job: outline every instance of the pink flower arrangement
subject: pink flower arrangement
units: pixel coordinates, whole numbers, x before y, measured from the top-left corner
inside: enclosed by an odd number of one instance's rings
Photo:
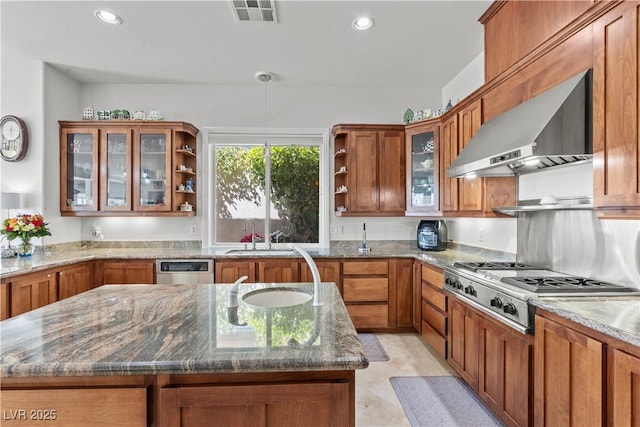
[[[243,243],[250,243],[252,240],[252,233],[249,233],[241,238],[240,242]],[[262,241],[263,237],[260,235],[256,233],[255,234],[255,241]]]

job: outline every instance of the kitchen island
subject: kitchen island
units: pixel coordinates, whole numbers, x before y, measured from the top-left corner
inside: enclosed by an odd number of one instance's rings
[[[0,322],[0,359],[2,426],[43,424],[64,426],[89,425],[173,426],[184,425],[263,425],[282,422],[304,425],[355,425],[355,369],[367,368],[368,361],[336,286],[331,283],[321,283],[320,307],[314,307],[312,301],[291,307],[266,308],[247,305],[242,299],[243,293],[272,286],[271,284],[241,284],[237,307],[228,307],[229,285],[106,285],[10,319]],[[312,294],[313,285],[296,283],[279,286],[303,288]]]

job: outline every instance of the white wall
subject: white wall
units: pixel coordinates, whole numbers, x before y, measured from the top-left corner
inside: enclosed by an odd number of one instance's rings
[[[81,218],[61,218],[59,206],[60,190],[60,161],[55,161],[60,159],[59,140],[59,129],[58,120],[62,117],[75,116],[80,114],[80,84],[55,68],[49,65],[45,65],[44,72],[44,140],[41,148],[44,153],[43,173],[45,178],[43,190],[44,204],[43,213],[52,231],[52,236],[46,239],[46,243],[54,243],[71,242],[81,240]]]
[[[442,105],[445,107],[450,99],[454,106],[458,101],[463,99],[484,84],[484,52],[482,52],[463,69],[446,85],[442,88]]]
[[[2,64],[2,98],[0,102],[0,115],[14,115],[22,118],[26,123],[29,139],[28,150],[24,159],[18,162],[0,162],[0,191],[5,192],[14,192],[26,194],[26,210],[43,212],[43,178],[44,146],[43,64],[39,62],[27,61],[15,61]]]

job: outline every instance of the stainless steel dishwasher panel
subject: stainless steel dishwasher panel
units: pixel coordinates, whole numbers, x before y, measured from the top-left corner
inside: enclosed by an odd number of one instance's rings
[[[214,274],[214,263],[212,259],[158,259],[156,262],[156,284],[213,284],[215,279]]]

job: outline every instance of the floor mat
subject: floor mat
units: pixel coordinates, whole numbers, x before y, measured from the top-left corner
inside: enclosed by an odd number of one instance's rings
[[[373,362],[388,361],[389,357],[386,352],[384,348],[378,339],[375,334],[367,333],[369,334],[362,333],[357,335],[362,344],[364,348],[368,361]]]
[[[413,427],[422,426],[500,426],[504,425],[499,419],[460,378],[451,376],[435,376],[431,377],[417,376],[415,377],[391,377],[390,382],[410,422]]]

